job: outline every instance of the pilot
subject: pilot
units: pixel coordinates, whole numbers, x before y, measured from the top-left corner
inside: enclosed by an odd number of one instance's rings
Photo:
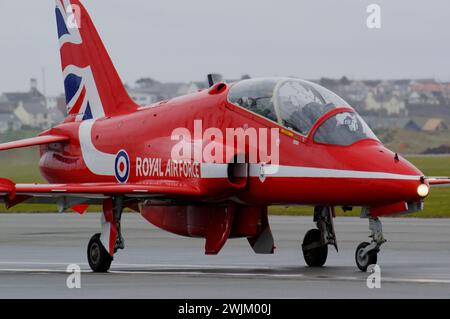
[[[247,96],[243,96],[238,99],[237,103],[243,107],[251,111],[269,119],[273,121],[277,122],[277,118],[274,109],[272,97],[273,97],[273,83],[268,83],[265,86],[264,83],[259,83],[252,87],[247,88],[248,90],[246,93]]]
[[[301,134],[306,135],[315,123],[320,117],[328,112],[334,108],[334,105],[330,103],[324,105],[316,102],[310,102],[302,107],[297,106],[297,109],[293,112],[292,112],[288,118],[283,120],[285,126],[287,126],[296,130]]]

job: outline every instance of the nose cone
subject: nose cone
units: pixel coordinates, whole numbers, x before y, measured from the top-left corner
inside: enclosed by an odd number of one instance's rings
[[[406,159],[388,149],[381,144],[377,143],[370,143],[366,144],[353,146],[350,155],[354,159],[352,163],[358,170],[380,172],[403,175],[418,176],[418,177],[423,176],[422,172]]]
[[[396,174],[416,176],[423,176],[423,173],[409,161],[403,157],[396,153],[395,153],[383,146],[377,147],[377,154],[372,155],[375,160],[379,163],[380,167],[383,171],[390,172]]]
[[[375,201],[379,204],[399,202],[415,202],[419,201],[425,197],[425,190],[421,188],[421,195],[418,189],[423,182],[422,178],[423,173],[411,163],[401,156],[391,151],[379,143],[368,143],[353,146],[351,151],[352,163],[353,167],[358,170],[368,172],[368,176],[371,176],[370,183],[371,192]]]

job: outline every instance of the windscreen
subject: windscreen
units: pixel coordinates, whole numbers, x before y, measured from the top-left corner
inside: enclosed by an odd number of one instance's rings
[[[228,102],[242,107],[261,116],[278,123],[303,135],[308,135],[312,127],[319,118],[334,108],[342,107],[351,108],[345,101],[335,94],[328,90],[314,83],[294,78],[263,78],[259,79],[252,79],[239,81],[231,87],[228,96]]]
[[[319,127],[314,135],[314,141],[320,143],[347,146],[364,139],[369,139],[378,140],[376,136],[362,118],[357,114],[353,112],[343,112],[335,115],[328,119]]]

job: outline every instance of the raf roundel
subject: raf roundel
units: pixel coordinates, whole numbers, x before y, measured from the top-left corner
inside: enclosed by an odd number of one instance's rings
[[[130,162],[129,157],[126,151],[125,150],[121,150],[117,153],[115,161],[115,175],[117,180],[121,183],[126,183],[129,177],[130,167]]]

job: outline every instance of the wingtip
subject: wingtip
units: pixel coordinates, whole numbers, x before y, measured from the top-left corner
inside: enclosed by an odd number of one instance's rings
[[[428,182],[430,186],[443,185],[450,185],[450,177],[427,177],[426,179]]]

